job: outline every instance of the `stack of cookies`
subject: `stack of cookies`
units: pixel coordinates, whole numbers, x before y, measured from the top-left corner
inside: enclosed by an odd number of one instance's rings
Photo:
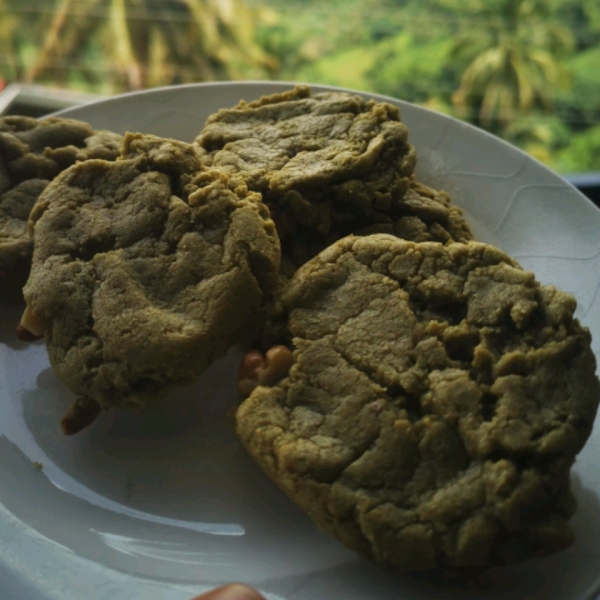
[[[414,176],[415,153],[396,107],[346,93],[312,94],[305,86],[212,114],[193,144],[138,134],[127,134],[114,155],[116,136],[58,120],[22,125],[1,122],[0,258],[6,288],[10,273],[31,271],[23,292],[27,305],[19,330],[22,340],[44,336],[53,368],[64,383],[80,397],[61,421],[67,435],[83,429],[105,408],[140,409],[176,385],[189,383],[230,348],[258,329],[240,369],[241,401],[235,423],[240,440],[259,464],[323,529],[357,552],[406,572],[436,568],[477,568],[510,563],[559,551],[573,542],[567,522],[576,509],[569,482],[570,467],[591,433],[600,395],[589,331],[574,318],[575,299],[549,286],[543,286],[501,250],[473,240],[468,224],[448,195],[419,183]],[[39,134],[50,126],[80,129],[79,139]],[[55,163],[45,171],[21,167],[28,155],[31,165]]]
[[[297,268],[339,239],[351,234],[358,235],[385,233],[413,241],[469,241],[472,236],[460,210],[451,204],[447,194],[430,189],[414,180],[415,150],[407,141],[408,133],[395,106],[343,93],[323,93],[312,96],[308,87],[297,87],[292,91],[263,98],[248,104],[242,102],[233,109],[220,111],[210,117],[195,143],[204,166],[218,168],[243,177],[249,188],[260,193],[275,220],[282,247],[282,272],[289,275]]]

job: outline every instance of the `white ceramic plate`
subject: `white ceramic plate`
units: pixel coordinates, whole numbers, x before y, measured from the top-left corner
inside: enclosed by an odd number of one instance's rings
[[[136,417],[111,411],[77,437],[65,438],[59,432],[58,419],[73,397],[51,372],[43,344],[26,345],[15,340],[14,331],[21,308],[0,307],[0,582],[0,597],[22,600],[185,600],[216,585],[238,579],[258,587],[270,600],[429,600],[433,597],[463,598],[466,592],[423,577],[401,577],[362,560],[322,533],[254,465],[235,439],[228,410],[235,400],[235,378],[238,356],[233,352],[209,370],[196,385],[177,394],[177,413],[163,403]],[[478,239],[495,243],[535,272],[542,283],[553,283],[577,296],[579,317],[593,332],[596,357],[600,350],[600,211],[558,176],[510,145],[451,118],[399,101],[389,100],[399,106],[418,154],[418,175],[424,182],[446,189],[464,210]],[[568,551],[550,558],[490,572],[488,589],[468,594],[496,600],[583,600],[593,597],[600,587],[600,430],[598,426],[574,467],[573,483],[580,507],[572,522],[578,541]],[[291,87],[281,83],[228,83],[185,86],[127,95],[64,111],[62,115],[85,120],[97,128],[151,133],[191,141],[211,111]],[[44,464],[40,471],[33,466],[33,461]]]

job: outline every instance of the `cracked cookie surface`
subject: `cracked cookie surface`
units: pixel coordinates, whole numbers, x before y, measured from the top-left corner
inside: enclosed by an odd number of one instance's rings
[[[31,215],[35,244],[31,274],[23,293],[30,310],[43,325],[50,361],[59,378],[74,392],[94,400],[104,407],[141,408],[161,391],[173,384],[189,382],[237,341],[239,331],[277,285],[280,250],[275,228],[258,194],[249,192],[243,182],[218,171],[203,171],[191,145],[149,136],[127,134],[121,159],[115,162],[91,160],[76,164],[56,178],[44,191]]]
[[[114,160],[118,157],[122,144],[122,136],[106,131],[94,131],[87,123],[69,119],[54,117],[39,121],[31,117],[10,116],[0,118],[0,279],[3,297],[14,299],[19,297],[29,271],[32,251],[32,243],[27,226],[30,211],[41,193],[52,179],[75,162],[95,158]]]
[[[242,102],[233,109],[219,111],[210,117],[196,141],[204,162],[243,176],[250,188],[261,192],[272,213],[282,244],[285,273],[289,274],[336,240],[352,233],[372,232],[393,234],[417,241],[465,241],[473,238],[459,208],[450,206],[448,196],[417,184],[412,178],[416,157],[414,149],[408,142],[406,126],[401,122],[398,109],[392,105],[341,92],[311,94],[307,86],[299,86],[291,91],[266,97],[251,103]]]
[[[261,466],[321,527],[353,550],[404,571],[499,565],[559,551],[573,542],[567,521],[576,509],[569,485],[569,469],[591,432],[600,394],[589,332],[573,318],[576,300],[550,286],[544,287],[499,249],[480,243],[457,244],[411,243],[383,235],[344,238],[301,268],[287,284],[276,307],[268,343],[285,343],[294,347],[294,362],[287,377],[271,387],[258,386],[237,410],[238,437]]]

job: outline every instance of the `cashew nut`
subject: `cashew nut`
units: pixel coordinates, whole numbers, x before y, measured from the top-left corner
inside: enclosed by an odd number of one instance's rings
[[[238,383],[238,388],[242,396],[246,397],[250,395],[258,383],[259,372],[265,367],[265,357],[260,351],[254,350],[249,352],[243,357],[239,372]]]
[[[257,386],[272,386],[287,375],[293,363],[293,356],[291,351],[285,346],[274,346],[264,355],[258,351],[251,351],[245,355],[241,365],[238,383],[238,388],[242,396],[248,397]]]
[[[294,362],[292,352],[286,346],[278,345],[268,350],[266,354],[266,363],[265,368],[259,371],[259,379],[260,385],[264,385],[269,386],[274,384],[287,375]]]
[[[23,341],[34,341],[42,338],[46,329],[46,326],[44,322],[39,316],[35,315],[29,306],[27,306],[21,318],[20,324],[17,327],[17,338]]]

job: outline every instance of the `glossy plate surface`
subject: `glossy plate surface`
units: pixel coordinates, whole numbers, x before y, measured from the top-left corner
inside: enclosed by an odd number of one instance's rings
[[[235,385],[238,356],[234,350],[193,385],[137,416],[111,411],[77,437],[64,438],[57,427],[59,418],[73,397],[52,374],[43,343],[27,345],[15,340],[14,331],[22,307],[0,306],[0,580],[8,598],[20,600],[185,600],[225,581],[240,580],[258,587],[269,600],[382,600],[480,597],[498,600],[584,600],[594,596],[600,585],[600,425],[596,429],[574,467],[573,484],[581,508],[571,522],[578,538],[574,546],[558,556],[490,572],[485,590],[467,591],[424,577],[401,577],[362,560],[322,533],[255,466],[237,443],[228,411],[236,400]],[[538,279],[573,293],[578,300],[578,316],[592,331],[596,356],[600,353],[600,210],[562,179],[512,146],[461,122],[403,102],[386,99],[398,105],[418,154],[418,177],[427,184],[445,189],[465,212],[478,240],[495,243],[536,273]],[[191,141],[212,111],[290,88],[290,83],[219,83],[161,89],[118,97],[65,111],[60,114],[90,122],[96,128],[150,133]]]

